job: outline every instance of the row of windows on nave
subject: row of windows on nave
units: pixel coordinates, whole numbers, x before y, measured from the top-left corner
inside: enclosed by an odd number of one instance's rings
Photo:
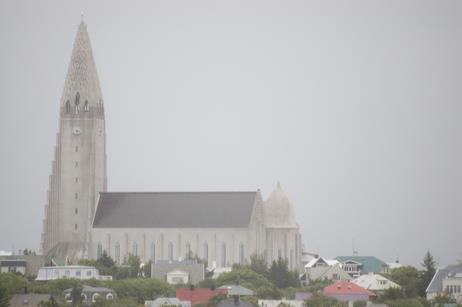
[[[220,263],[222,267],[228,266],[227,255],[227,248],[226,243],[222,243],[221,248],[221,256]],[[121,263],[121,259],[120,244],[117,242],[114,247],[114,259],[116,263]],[[167,251],[167,260],[171,261],[175,260],[174,257],[174,246],[172,242],[169,241]],[[245,260],[245,255],[244,244],[240,242],[239,247],[239,264],[244,264]],[[156,247],[155,243],[150,243],[150,255],[149,259],[154,263],[156,262]],[[204,243],[203,246],[202,260],[209,262],[209,248],[207,243]],[[193,255],[190,243],[188,242],[186,245],[186,252],[184,258],[190,259],[195,256]],[[131,255],[139,256],[138,246],[137,242],[133,242]],[[103,252],[102,243],[99,243],[97,249],[97,258],[99,259],[102,255]]]

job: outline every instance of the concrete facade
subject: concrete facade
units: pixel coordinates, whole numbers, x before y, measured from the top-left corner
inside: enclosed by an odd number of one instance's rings
[[[60,118],[51,177],[49,181],[50,187],[45,208],[41,247],[43,254],[52,256],[65,256],[78,259],[87,255],[90,230],[99,192],[106,190],[106,158],[105,125],[103,101],[86,25],[82,21],[79,26],[72,53],[60,106]]]
[[[107,190],[105,123],[103,100],[86,25],[82,21],[78,28],[60,105],[60,121],[50,182],[43,226],[41,249],[45,256],[66,257],[72,264],[83,258],[97,259],[104,250],[119,264],[130,254],[140,256],[142,262],[162,260],[182,260],[189,252],[207,261],[210,268],[221,268],[248,263],[251,254],[257,254],[265,257],[269,263],[281,257],[287,259],[290,269],[301,269],[301,238],[291,203],[279,184],[264,203],[258,190],[251,212],[234,215],[248,217],[248,223],[234,227],[225,226],[228,215],[217,225],[204,221],[205,226],[189,227],[170,226],[156,227],[125,226],[125,215],[111,227],[95,227],[94,222],[101,193]],[[218,199],[212,204],[214,209],[224,208],[222,200]],[[142,215],[134,220],[139,220],[147,216],[163,217],[158,211],[148,215]],[[233,208],[238,209],[242,203],[237,202]],[[208,212],[199,212],[204,218]],[[115,221],[111,215],[103,215],[111,219]],[[123,206],[131,206],[129,202]]]

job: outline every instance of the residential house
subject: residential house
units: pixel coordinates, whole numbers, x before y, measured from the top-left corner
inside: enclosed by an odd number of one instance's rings
[[[379,274],[372,273],[368,273],[360,276],[352,280],[352,282],[362,287],[371,291],[378,292],[382,292],[390,288],[401,288],[400,285],[399,285],[392,281]]]
[[[177,284],[196,284],[205,279],[205,268],[203,263],[198,263],[194,260],[185,260],[181,261],[158,261],[151,266],[151,277],[156,278],[166,281],[170,284],[176,285]]]
[[[369,301],[369,299],[375,295],[374,293],[362,287],[361,287],[354,283],[346,281],[338,281],[328,286],[323,289],[323,295],[342,301],[354,302],[357,301]]]
[[[201,304],[206,304],[211,297],[220,294],[227,294],[227,289],[214,289],[214,290],[207,288],[176,288],[176,296],[179,300],[186,301],[190,301],[192,305]]]
[[[344,271],[339,263],[332,266],[325,266],[323,265],[305,269],[305,276],[307,283],[311,282],[311,281],[327,279],[330,280],[351,280],[351,276],[346,272]]]
[[[363,274],[371,273],[386,273],[390,270],[387,264],[381,260],[373,256],[354,256],[340,256],[336,258],[341,264],[343,270],[349,274],[354,278],[359,276]]]
[[[44,281],[57,279],[64,278],[74,278],[83,280],[88,279],[112,280],[112,276],[105,276],[99,275],[99,271],[95,267],[89,266],[85,266],[71,265],[69,266],[61,266],[43,267],[39,269],[36,280]]]
[[[445,268],[437,270],[426,290],[427,298],[428,300],[432,300],[438,295],[444,294],[445,292],[450,294],[458,303],[462,303],[462,263],[457,265],[451,265]]]
[[[191,302],[189,301],[184,301],[177,299],[179,298],[174,297],[172,298],[162,297],[160,298],[155,299],[157,300],[149,301],[145,301],[145,307],[173,307],[173,306],[178,307],[191,307]]]
[[[93,287],[86,285],[84,285],[82,290],[82,294],[83,302],[86,303],[93,303],[95,302],[97,298],[101,298],[109,300],[114,300],[117,296],[114,290],[112,289],[101,287]],[[64,290],[64,297],[66,301],[66,302],[71,303],[72,301],[72,288],[71,288]]]
[[[293,307],[304,307],[305,305],[303,300],[289,300],[284,299],[280,300],[258,300],[258,303],[259,307],[279,307],[280,305],[284,306]]]

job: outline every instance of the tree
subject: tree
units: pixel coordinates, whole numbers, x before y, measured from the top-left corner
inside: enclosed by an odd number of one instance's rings
[[[377,301],[382,302],[389,300],[395,300],[407,298],[406,297],[405,291],[400,288],[396,288],[392,287],[385,290],[379,296],[377,300]]]
[[[215,281],[216,281],[216,286],[219,286],[231,284],[239,284],[245,287],[250,289],[255,290],[261,287],[267,287],[271,288],[275,286],[265,277],[247,268],[237,268],[239,269],[234,269],[230,272],[223,273],[218,276]]]
[[[151,273],[152,261],[150,260],[142,266],[141,271],[142,275],[147,278],[149,278],[151,277]]]
[[[10,295],[5,287],[0,283],[0,307],[9,307]]]
[[[255,272],[261,275],[266,276],[268,275],[268,268],[267,263],[264,257],[260,255],[258,255],[254,253],[250,257],[250,263],[249,268]]]
[[[287,260],[279,257],[277,261],[273,261],[271,266],[269,270],[269,279],[274,283],[276,287],[280,288],[293,287],[300,287],[300,282],[298,277],[298,273],[293,271],[289,271],[288,264]]]
[[[129,267],[129,277],[136,277],[139,275],[140,271],[140,267],[141,261],[139,257],[140,256],[131,255],[131,254],[124,260],[124,264],[128,265]]]
[[[430,253],[428,250],[424,257],[422,265],[424,268],[421,279],[420,295],[425,297],[425,292],[432,279],[435,274],[436,270],[435,265],[436,267],[436,264],[434,260],[432,255]]]
[[[72,305],[75,306],[80,306],[82,302],[82,293],[83,289],[82,286],[78,285],[80,286],[74,286],[72,289],[71,295],[72,299]]]
[[[213,296],[209,298],[207,305],[207,307],[215,307],[222,301],[226,299],[227,299],[227,295],[222,293],[220,293],[218,294]]]
[[[388,276],[391,280],[402,286],[407,297],[412,298],[418,296],[421,283],[421,275],[419,271],[415,268],[411,266],[404,266],[396,269],[392,269]]]
[[[346,307],[347,303],[343,302],[339,302],[336,300],[332,298],[330,298],[316,291],[310,299],[305,301],[305,306],[308,307],[322,307],[326,306],[333,307]]]
[[[8,296],[23,292],[25,288],[29,287],[30,283],[25,277],[12,273],[0,273],[0,284],[5,289]]]

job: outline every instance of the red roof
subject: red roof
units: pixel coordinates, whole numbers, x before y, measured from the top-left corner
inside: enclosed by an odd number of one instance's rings
[[[218,289],[212,290],[208,288],[196,288],[193,290],[188,289],[190,288],[177,288],[176,291],[176,297],[181,300],[190,301],[191,301],[191,305],[193,305],[201,303],[208,303],[209,298],[216,295],[221,293],[225,294],[227,293],[227,289]]]
[[[326,295],[333,294],[361,294],[365,295],[374,296],[375,294],[364,288],[354,283],[346,281],[338,281],[328,286],[323,289],[323,293]]]

